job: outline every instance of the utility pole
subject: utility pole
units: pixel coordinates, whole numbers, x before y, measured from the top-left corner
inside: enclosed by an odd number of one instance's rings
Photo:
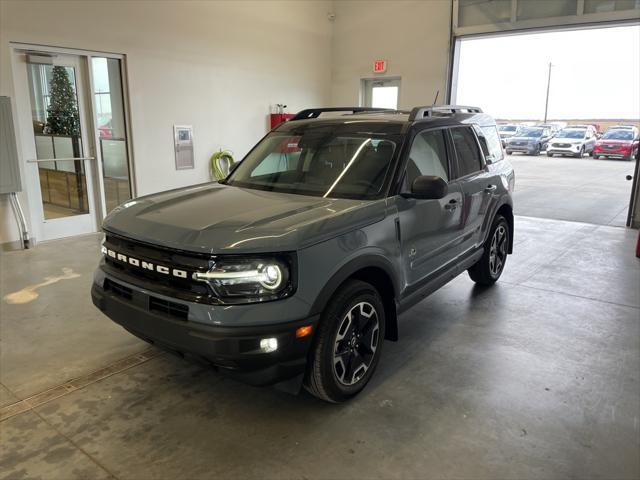
[[[551,79],[551,72],[552,66],[553,66],[551,62],[549,62],[548,67],[548,77],[546,93],[545,111],[544,116],[544,123],[547,123],[548,106],[549,100],[550,83]]]

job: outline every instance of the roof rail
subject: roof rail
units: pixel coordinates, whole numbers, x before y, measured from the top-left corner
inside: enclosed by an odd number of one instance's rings
[[[341,112],[358,113],[365,112],[388,111],[395,111],[391,109],[380,108],[364,107],[329,107],[327,108],[318,108],[306,109],[299,112],[292,118],[290,119],[291,121],[298,120],[311,119],[318,118],[322,113],[329,112]]]
[[[430,117],[434,112],[439,113],[448,113],[452,114],[459,113],[484,113],[479,107],[456,105],[443,105],[441,106],[425,106],[413,108],[409,116],[409,121],[413,121],[422,119],[426,117]]]

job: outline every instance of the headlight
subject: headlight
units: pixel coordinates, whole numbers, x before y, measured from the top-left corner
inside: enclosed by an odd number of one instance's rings
[[[292,280],[293,265],[295,260],[293,256],[279,256],[269,257],[265,256],[256,258],[222,257],[212,262],[210,269],[206,272],[196,272],[192,275],[194,280],[207,282],[215,295],[224,303],[252,303],[280,299],[291,295],[294,290],[294,284]]]

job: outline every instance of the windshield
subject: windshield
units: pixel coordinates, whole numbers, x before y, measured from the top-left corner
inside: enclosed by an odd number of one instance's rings
[[[337,134],[326,128],[304,129],[301,135],[294,136],[290,134],[274,132],[270,134],[253,149],[228,178],[224,183],[240,187],[323,197],[365,199],[377,197],[382,193],[386,178],[389,174],[396,143],[389,139],[363,134]]]
[[[610,130],[605,133],[602,138],[604,139],[627,140],[633,140],[634,136],[633,132],[628,130],[615,129],[617,130]]]
[[[520,137],[525,137],[534,138],[541,137],[543,134],[543,130],[538,128],[525,128],[518,132],[517,136]]]
[[[498,130],[502,132],[513,132],[517,130],[517,126],[507,125],[500,125],[499,127],[498,125]]]
[[[561,130],[555,137],[560,138],[581,139],[585,137],[586,130]]]

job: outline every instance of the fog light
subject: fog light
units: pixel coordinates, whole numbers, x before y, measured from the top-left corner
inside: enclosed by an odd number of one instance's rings
[[[260,350],[265,353],[269,353],[274,351],[277,350],[278,346],[278,342],[276,338],[266,338],[260,340]]]

